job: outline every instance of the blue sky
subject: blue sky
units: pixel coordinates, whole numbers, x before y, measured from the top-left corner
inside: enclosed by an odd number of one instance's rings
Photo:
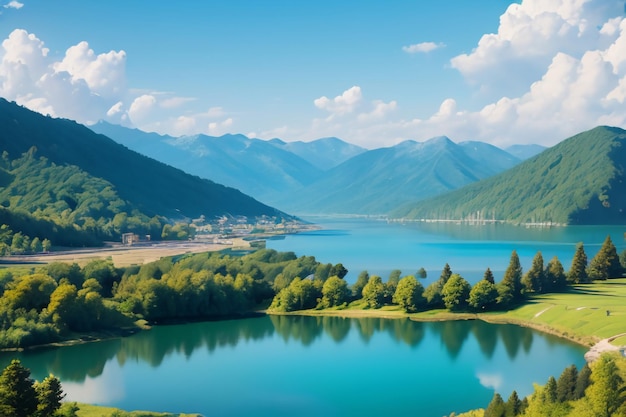
[[[0,95],[42,113],[90,124],[100,119],[170,135],[242,133],[252,137],[307,141],[331,135],[368,148],[390,146],[406,139],[422,140],[445,134],[455,141],[480,140],[502,146],[520,142],[551,145],[571,135],[603,123],[626,128],[626,24],[623,0],[524,0],[515,4],[505,0],[466,1],[277,1],[151,1],[5,0],[0,9]]]

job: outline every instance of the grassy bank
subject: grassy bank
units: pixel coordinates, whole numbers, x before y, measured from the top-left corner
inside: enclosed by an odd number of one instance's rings
[[[77,412],[77,417],[203,417],[199,414],[183,414],[161,413],[145,411],[124,411],[116,408],[99,406],[87,404],[77,403],[79,409]]]
[[[626,279],[616,279],[576,286],[566,293],[538,295],[530,297],[525,304],[515,309],[505,312],[479,313],[452,313],[446,310],[432,310],[410,314],[405,313],[397,306],[386,306],[380,309],[365,309],[363,302],[356,302],[343,309],[308,310],[289,313],[299,315],[330,315],[344,317],[356,317],[407,318],[420,321],[434,321],[478,319],[494,323],[509,323],[532,328],[568,339],[585,346],[590,346],[602,339],[612,337],[626,332]],[[615,345],[626,345],[626,336],[621,336],[611,342]]]

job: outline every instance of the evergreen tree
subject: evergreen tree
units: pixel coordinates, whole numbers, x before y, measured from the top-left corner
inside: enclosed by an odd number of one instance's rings
[[[495,284],[495,281],[494,276],[492,272],[489,267],[488,267],[485,272],[483,278],[486,281],[490,282],[491,284]]]
[[[491,401],[486,409],[485,408],[484,417],[505,417],[505,404],[500,394],[495,393]]]
[[[546,285],[548,286],[547,290],[548,292],[555,291],[560,291],[564,290],[567,286],[567,278],[562,265],[558,258],[555,255],[549,262],[547,266],[545,271]]]
[[[36,382],[34,386],[37,396],[38,401],[37,412],[37,417],[52,417],[57,410],[61,407],[61,402],[65,396],[62,390],[61,383],[58,378],[50,375],[41,382]]]
[[[555,403],[557,399],[557,383],[554,377],[550,376],[547,383],[545,387],[544,393],[545,397],[545,401],[549,403]]]
[[[589,264],[589,278],[592,280],[604,280],[611,278],[621,277],[623,271],[619,259],[616,248],[609,235],[608,235],[599,251]]]
[[[441,289],[444,286],[452,275],[452,272],[450,267],[448,263],[446,263],[443,268],[439,279],[440,287]]]
[[[575,396],[576,384],[578,376],[578,371],[575,365],[571,365],[564,370],[561,375],[557,381],[556,400],[560,402],[572,401],[576,399]]]
[[[510,262],[506,270],[502,281],[502,285],[509,288],[512,298],[512,302],[518,301],[521,297],[521,292],[522,286],[521,282],[522,276],[522,269],[519,258],[517,253],[514,249],[511,255]]]
[[[517,391],[513,390],[505,405],[505,417],[514,417],[520,415],[522,411],[522,402],[519,398]]]
[[[30,372],[27,368],[23,367],[19,360],[13,360],[4,370],[0,376],[0,414],[4,417],[32,417],[36,411],[38,403],[37,396],[34,386],[34,382],[30,377]]]
[[[576,385],[574,392],[574,400],[581,399],[585,394],[585,390],[589,387],[590,383],[591,370],[588,364],[585,364],[581,369],[577,376]]]
[[[567,277],[567,281],[571,284],[575,284],[586,283],[590,282],[586,271],[587,267],[587,256],[584,250],[584,246],[581,241],[581,243],[577,244],[576,250],[573,258],[570,270]]]
[[[416,276],[417,277],[423,279],[427,278],[427,271],[422,267],[417,271]]]
[[[533,259],[531,267],[528,271],[524,276],[522,280],[522,284],[526,292],[530,292],[541,293],[545,292],[545,284],[544,263],[542,255],[540,251],[538,251]]]

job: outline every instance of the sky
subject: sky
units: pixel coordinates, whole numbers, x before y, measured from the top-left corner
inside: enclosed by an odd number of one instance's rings
[[[524,0],[514,3],[503,0],[387,0],[318,0],[314,1],[272,0],[175,1],[153,0],[0,0],[0,96],[39,112],[89,125],[101,120],[171,136],[240,133],[253,138],[309,141],[332,136],[369,149],[391,146],[408,139],[422,141],[444,134],[456,142],[477,140],[504,147],[516,144],[540,144],[549,147],[572,135],[602,124],[626,128],[626,0]]]

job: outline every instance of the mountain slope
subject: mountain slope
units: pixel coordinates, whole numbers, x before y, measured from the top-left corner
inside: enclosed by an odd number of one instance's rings
[[[115,189],[116,195],[129,204],[131,210],[137,210],[148,216],[161,216],[169,218],[196,217],[204,215],[208,218],[227,213],[235,215],[257,216],[264,215],[283,215],[278,211],[257,201],[239,191],[193,176],[132,151],[108,138],[70,120],[46,117],[0,98],[0,147],[8,160],[15,160],[35,146],[37,158],[44,158],[52,164],[61,166],[72,165],[92,176],[110,183]],[[69,189],[68,193],[77,192]]]
[[[109,137],[135,151],[204,178],[233,187],[264,201],[272,202],[280,194],[309,184],[321,174],[321,170],[287,149],[259,139],[250,139],[242,135],[226,135],[219,137],[199,135],[180,137],[163,136],[134,129],[130,129],[100,121],[89,128]]]
[[[291,195],[281,203],[283,207],[302,213],[332,213],[375,214],[386,213],[409,201],[425,198],[454,189],[510,168],[520,161],[495,146],[477,142],[467,142],[463,144],[456,144],[446,137],[438,137],[422,143],[406,141],[393,147],[371,150],[358,155],[329,171],[315,183]]]
[[[626,147],[626,131],[620,128],[608,127],[598,127],[572,137],[507,171],[491,178],[472,184],[450,193],[403,207],[393,213],[393,217],[419,219],[465,219],[479,212],[483,218],[493,218],[520,223],[533,222],[551,222],[567,224],[623,224],[626,220],[626,191],[625,187]]]

